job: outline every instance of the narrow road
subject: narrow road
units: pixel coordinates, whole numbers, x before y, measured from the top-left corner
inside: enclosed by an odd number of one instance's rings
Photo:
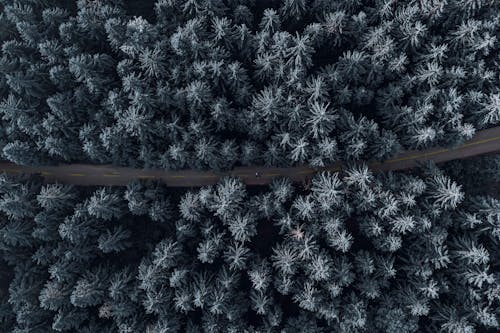
[[[196,187],[215,184],[221,177],[228,176],[238,177],[248,185],[262,185],[269,184],[273,178],[284,176],[295,182],[303,182],[310,178],[314,173],[327,170],[332,171],[340,171],[344,165],[340,162],[323,168],[315,169],[305,166],[281,168],[257,166],[245,167],[239,167],[227,172],[199,171],[191,170],[173,171],[138,169],[119,167],[115,167],[108,165],[70,164],[54,166],[33,167],[17,165],[12,163],[5,162],[0,164],[0,172],[41,174],[47,183],[55,182],[78,185],[127,185],[130,181],[152,179],[160,180],[170,187]],[[375,171],[403,170],[415,167],[421,162],[430,161],[437,163],[479,155],[500,152],[500,126],[478,132],[473,139],[458,147],[450,149],[442,148],[434,148],[421,151],[408,151],[384,162],[367,162],[370,168]]]

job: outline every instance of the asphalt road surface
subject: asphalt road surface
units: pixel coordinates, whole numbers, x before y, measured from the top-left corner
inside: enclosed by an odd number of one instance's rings
[[[18,165],[4,161],[0,166],[0,172],[41,174],[47,183],[55,182],[78,185],[108,185],[123,186],[134,180],[141,180],[152,179],[159,180],[172,187],[198,187],[217,183],[220,178],[226,176],[240,177],[246,185],[263,185],[268,184],[276,177],[287,177],[296,182],[305,182],[312,177],[315,173],[327,170],[332,171],[340,171],[344,164],[338,163],[322,168],[315,169],[305,166],[281,168],[257,166],[245,167],[239,167],[227,172],[200,171],[190,170],[174,171],[139,169],[116,167],[109,165],[71,164],[52,166],[33,167]],[[400,170],[412,168],[426,161],[433,161],[437,163],[479,155],[500,152],[500,126],[478,132],[473,139],[458,147],[449,149],[443,148],[434,148],[421,151],[408,151],[383,162],[366,162],[372,171],[381,171]]]

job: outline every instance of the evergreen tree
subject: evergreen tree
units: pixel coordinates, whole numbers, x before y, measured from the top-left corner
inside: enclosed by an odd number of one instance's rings
[[[59,210],[66,209],[74,204],[76,198],[76,194],[72,186],[63,185],[59,184],[53,184],[42,187],[42,188],[37,196],[37,201],[39,205],[43,208],[47,210]]]
[[[114,218],[120,218],[123,214],[123,201],[116,191],[113,191],[110,189],[103,188],[95,192],[88,202],[88,207],[87,205],[88,212],[91,216],[104,219],[105,220],[110,220]]]

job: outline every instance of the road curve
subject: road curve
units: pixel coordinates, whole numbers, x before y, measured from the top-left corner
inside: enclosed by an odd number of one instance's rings
[[[314,174],[321,171],[340,171],[343,167],[343,163],[336,163],[323,168],[314,169],[306,166],[280,168],[259,166],[239,167],[227,172],[202,171],[188,170],[176,171],[137,169],[104,165],[80,164],[69,164],[54,166],[45,166],[35,167],[19,165],[3,161],[0,165],[0,172],[15,173],[41,174],[47,184],[55,182],[78,185],[106,185],[123,186],[134,180],[143,180],[152,179],[159,180],[171,187],[198,187],[217,183],[220,178],[226,176],[240,177],[246,185],[263,185],[268,184],[276,177],[287,177],[296,182],[304,182]],[[437,163],[479,155],[500,152],[500,126],[478,132],[473,139],[456,148],[433,148],[421,151],[408,151],[383,162],[366,162],[372,171],[385,171],[400,170],[412,168],[426,161],[433,161]]]

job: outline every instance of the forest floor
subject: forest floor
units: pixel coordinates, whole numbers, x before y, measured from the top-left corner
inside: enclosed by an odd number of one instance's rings
[[[339,171],[345,165],[341,162],[321,168],[313,168],[306,166],[302,166],[283,168],[259,166],[238,167],[226,172],[189,170],[170,171],[166,170],[137,169],[107,165],[77,164],[63,164],[55,166],[24,166],[2,161],[0,165],[0,172],[34,174],[39,174],[43,176],[46,182],[51,183],[55,182],[78,185],[109,185],[124,186],[133,180],[142,179],[153,179],[160,180],[168,186],[175,187],[197,187],[216,184],[220,178],[227,176],[239,177],[246,185],[267,185],[276,177],[287,177],[296,182],[306,184],[315,173],[323,171]],[[457,147],[451,148],[434,148],[418,151],[408,151],[383,162],[366,162],[372,171],[390,171],[414,168],[428,161],[438,163],[475,156],[500,152],[500,126],[478,132],[471,140]]]

